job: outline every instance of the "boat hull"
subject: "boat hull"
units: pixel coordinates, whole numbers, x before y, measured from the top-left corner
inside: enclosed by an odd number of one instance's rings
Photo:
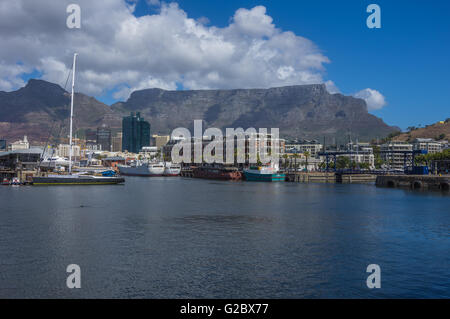
[[[96,178],[88,177],[72,177],[74,178],[68,177],[61,178],[55,177],[34,177],[32,184],[36,186],[43,185],[111,185],[124,183],[126,179],[119,177],[94,177]]]
[[[244,175],[246,180],[248,181],[267,182],[281,182],[285,181],[285,174],[276,174],[278,173],[271,174],[261,174],[249,172],[244,171]]]
[[[242,176],[241,172],[233,170],[229,170],[217,168],[194,168],[193,171],[193,177],[196,178],[208,179],[217,180],[241,180]]]
[[[144,165],[141,166],[133,167],[118,166],[119,171],[121,175],[128,176],[150,177],[160,177],[164,175],[164,167],[158,168],[151,167]]]

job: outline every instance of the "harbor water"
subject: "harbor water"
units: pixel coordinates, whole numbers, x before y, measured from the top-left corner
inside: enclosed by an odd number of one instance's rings
[[[224,182],[184,178],[147,178],[129,177],[124,185],[100,186],[40,186],[0,187],[0,298],[315,298],[450,298],[450,195],[438,192],[421,192],[399,189],[378,188],[373,185]],[[66,267],[75,263],[81,267],[81,289],[68,289],[66,285]],[[367,268],[372,263],[381,267],[381,289],[369,289],[366,284]]]

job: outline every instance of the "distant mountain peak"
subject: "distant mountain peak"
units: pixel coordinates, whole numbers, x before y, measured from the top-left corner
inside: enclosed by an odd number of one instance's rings
[[[29,79],[25,87],[24,86],[21,90],[34,92],[42,94],[63,94],[67,92],[60,86],[60,85],[43,80],[39,79]]]

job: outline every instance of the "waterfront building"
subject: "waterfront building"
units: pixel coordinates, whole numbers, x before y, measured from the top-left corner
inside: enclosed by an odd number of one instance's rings
[[[346,154],[340,155],[337,157],[347,157],[350,161],[351,163],[360,164],[368,164],[369,168],[371,169],[375,169],[375,158],[373,153],[363,152],[358,152],[356,153]]]
[[[304,153],[308,152],[309,153],[311,157],[316,157],[317,154],[322,151],[323,147],[323,145],[318,143],[286,143],[286,153]]]
[[[105,125],[101,127],[97,128],[96,139],[97,143],[101,148],[101,150],[107,151],[111,151],[111,146],[112,142],[111,135],[111,129]]]
[[[323,161],[322,159],[309,156],[307,156],[303,153],[285,153],[280,159],[280,167],[284,168],[288,170],[305,171],[317,171],[320,169],[320,165]]]
[[[102,150],[102,146],[98,144],[97,145],[97,141],[93,141],[89,140],[85,142],[85,149],[88,151],[100,151]]]
[[[403,170],[405,165],[412,161],[412,153],[408,153],[413,150],[413,145],[408,143],[391,141],[393,142],[387,143],[380,146],[381,156],[382,160],[386,162],[387,166],[392,169],[396,169]],[[405,151],[407,153],[401,153]]]
[[[10,151],[21,150],[29,149],[30,147],[30,145],[28,141],[27,136],[26,137],[25,135],[23,140],[21,140],[11,143],[8,147],[9,152]]]
[[[423,150],[428,151],[429,154],[439,153],[443,150],[443,146],[444,146],[442,142],[435,141],[434,139],[430,138],[416,138],[413,142],[413,149],[416,150]]]
[[[251,156],[250,151],[250,141],[252,140],[255,145],[256,154],[269,154],[280,157],[285,153],[285,140],[278,138],[276,141],[278,144],[277,154],[271,154],[272,144],[274,140],[270,134],[255,133],[257,134],[244,134],[244,140],[240,139],[234,138],[233,154],[234,158],[234,165],[243,164],[249,164],[249,160]],[[172,147],[180,141],[179,138],[175,140],[171,139],[167,144],[162,147],[161,151],[163,155],[164,159],[171,159]],[[238,158],[238,145],[244,144],[244,153],[245,163],[237,163]],[[201,143],[202,143],[202,153],[203,155],[204,148],[213,141],[212,137],[203,136]],[[223,160],[226,161],[227,155],[226,137],[223,137]],[[191,162],[194,163],[194,148],[195,138],[191,138]]]
[[[65,158],[69,158],[70,154],[70,145],[68,144],[59,144],[58,148],[57,149],[57,156]],[[81,147],[78,145],[73,145],[72,148],[72,158],[75,160],[79,160],[81,156]]]
[[[29,149],[22,149],[10,151],[0,152],[0,178],[7,178],[18,177],[22,180],[29,179],[34,173],[40,161],[43,149],[39,148],[31,148]]]
[[[112,137],[112,151],[115,152],[121,152],[122,150],[122,140],[123,136],[122,132],[118,132],[116,136],[114,137]]]
[[[122,151],[128,151],[134,153],[139,153],[143,146],[150,146],[150,123],[146,121],[141,117],[139,112],[135,113],[133,111],[130,116],[124,117],[122,123]]]

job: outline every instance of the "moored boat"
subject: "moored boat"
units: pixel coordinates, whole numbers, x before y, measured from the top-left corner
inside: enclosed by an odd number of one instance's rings
[[[68,171],[68,175],[55,175],[39,176],[33,177],[31,183],[34,185],[95,185],[116,184],[120,184],[125,182],[124,178],[118,177],[93,176],[91,175],[78,175],[72,174],[72,156],[73,148],[72,150],[73,126],[74,93],[75,81],[75,72],[77,53],[75,53],[73,60],[72,79],[71,102],[69,127],[69,148]],[[57,160],[48,161],[49,167],[52,162],[56,165]]]
[[[272,182],[278,182],[285,181],[286,177],[284,173],[279,172],[277,167],[273,166],[253,166],[248,169],[244,169],[244,175],[246,180],[249,181]]]
[[[125,179],[121,177],[106,177],[102,176],[82,175],[48,175],[50,176],[38,177],[34,177],[32,181],[33,185],[105,185],[120,184],[125,182]]]
[[[165,167],[163,163],[136,163],[136,165],[132,166],[119,165],[117,166],[121,175],[128,176],[154,177],[163,176],[165,171]]]
[[[165,164],[164,175],[168,177],[179,176],[181,172],[181,165],[170,162],[166,162]]]
[[[9,179],[5,178],[4,178],[2,182],[2,185],[10,185],[10,183]]]
[[[203,166],[193,168],[192,172],[194,178],[212,179],[219,180],[242,180],[242,174],[237,168],[231,167],[204,166]]]

